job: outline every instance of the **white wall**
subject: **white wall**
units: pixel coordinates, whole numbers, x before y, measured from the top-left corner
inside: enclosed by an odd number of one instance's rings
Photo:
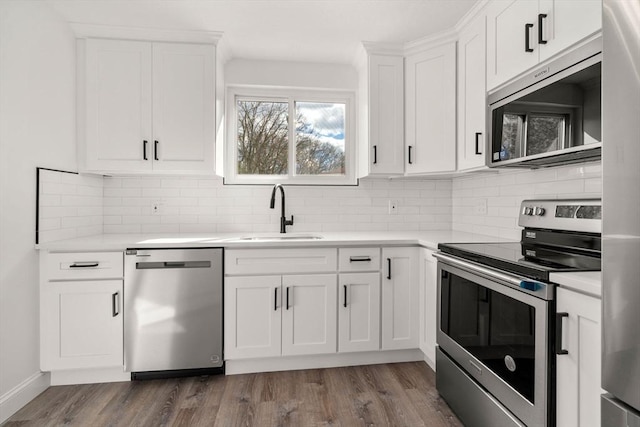
[[[0,422],[16,409],[21,396],[25,397],[43,377],[39,377],[39,331],[38,257],[34,245],[36,186],[36,166],[75,170],[75,38],[67,27],[44,2],[0,1]]]
[[[525,199],[592,198],[602,198],[602,170],[600,162],[595,162],[536,170],[516,170],[504,169],[483,173],[478,173],[453,179],[452,194],[452,226],[454,230],[464,231],[496,236],[519,241],[521,228],[516,225],[521,201]],[[478,214],[476,208],[486,201],[487,210],[486,214]]]

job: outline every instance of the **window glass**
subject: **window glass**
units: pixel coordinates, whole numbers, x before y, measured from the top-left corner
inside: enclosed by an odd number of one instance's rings
[[[288,102],[252,101],[237,100],[237,174],[264,175],[286,175],[288,171],[288,149],[289,145]]]
[[[303,175],[321,175],[325,174],[340,175],[345,175],[345,103],[296,102],[295,106],[296,112],[296,173]]]

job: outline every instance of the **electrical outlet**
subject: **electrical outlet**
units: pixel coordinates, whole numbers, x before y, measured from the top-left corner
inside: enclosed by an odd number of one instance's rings
[[[162,201],[160,200],[153,200],[151,203],[151,214],[154,215],[160,215],[162,212]]]
[[[399,205],[398,200],[389,200],[388,204],[388,208],[389,214],[394,215],[398,213],[398,209]]]
[[[487,200],[485,199],[477,199],[475,202],[474,206],[473,211],[475,215],[486,215],[487,213]]]

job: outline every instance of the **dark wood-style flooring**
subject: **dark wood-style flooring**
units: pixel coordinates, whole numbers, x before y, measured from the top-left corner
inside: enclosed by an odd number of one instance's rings
[[[423,362],[391,364],[226,376],[211,376],[116,383],[51,387],[7,420],[4,427],[23,426],[259,426],[398,426],[458,427],[463,426],[435,390],[435,373]]]

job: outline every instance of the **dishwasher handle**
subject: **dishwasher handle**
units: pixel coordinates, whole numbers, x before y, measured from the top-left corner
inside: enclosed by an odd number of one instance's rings
[[[146,261],[144,262],[136,262],[136,269],[165,269],[188,268],[211,268],[211,261]]]

